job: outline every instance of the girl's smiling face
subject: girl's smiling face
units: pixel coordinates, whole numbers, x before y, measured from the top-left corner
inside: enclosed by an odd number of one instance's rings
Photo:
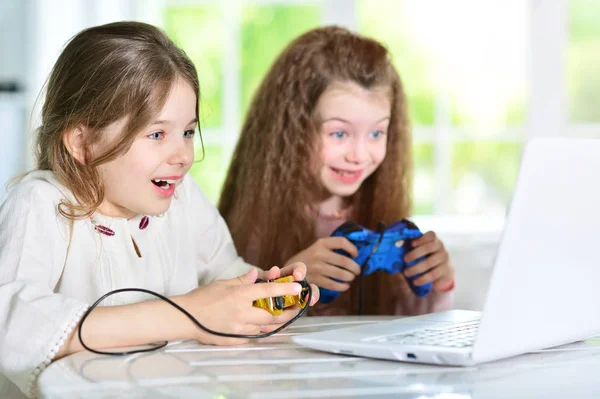
[[[194,147],[193,140],[196,123],[196,94],[190,85],[182,79],[177,79],[174,84],[163,107],[152,123],[144,128],[125,154],[98,167],[105,192],[104,200],[98,209],[100,213],[114,217],[130,218],[138,214],[155,215],[164,213],[170,206],[176,185],[180,183],[192,165],[194,158]],[[127,120],[123,118],[107,127],[104,143],[114,144],[119,140]]]
[[[316,109],[316,113],[320,122],[319,133],[322,142],[320,179],[322,184],[332,196],[345,197],[352,195],[359,189],[364,180],[372,174],[382,162],[386,156],[387,135],[391,109],[390,93],[388,87],[376,87],[368,90],[353,82],[332,84],[320,97]]]

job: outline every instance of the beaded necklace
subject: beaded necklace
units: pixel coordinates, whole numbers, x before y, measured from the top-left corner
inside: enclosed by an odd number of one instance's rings
[[[99,233],[110,237],[115,235],[115,234],[114,230],[113,230],[108,227],[101,225],[95,220],[93,216],[90,216],[89,218],[93,226],[94,230],[95,230]],[[140,230],[143,230],[147,228],[149,224],[149,217],[147,216],[143,216],[138,226]]]

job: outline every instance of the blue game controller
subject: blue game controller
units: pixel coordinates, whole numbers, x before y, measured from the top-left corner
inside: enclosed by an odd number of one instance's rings
[[[382,271],[392,274],[401,272],[407,267],[413,266],[425,258],[420,258],[406,264],[403,259],[406,253],[412,249],[411,244],[412,240],[423,235],[414,222],[404,219],[391,225],[386,229],[380,232],[367,229],[353,222],[346,222],[335,230],[332,235],[346,238],[358,248],[358,256],[352,260],[363,267],[362,272],[365,276],[377,271]],[[432,287],[432,283],[419,286],[414,285],[413,281],[423,274],[419,274],[408,278],[408,283],[415,295],[423,297],[429,293]],[[326,304],[331,302],[341,293],[320,287],[320,302]],[[349,257],[348,253],[342,250],[334,251]]]

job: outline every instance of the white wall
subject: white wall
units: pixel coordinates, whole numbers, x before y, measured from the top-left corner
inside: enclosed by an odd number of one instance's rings
[[[0,199],[4,191],[5,183],[13,176],[33,167],[32,132],[39,124],[39,110],[42,104],[42,97],[38,97],[47,77],[63,46],[75,34],[86,27],[121,20],[141,20],[161,26],[163,1],[122,0],[0,0],[0,82],[16,82],[24,91],[17,94],[0,92],[0,118],[3,130],[0,151]]]
[[[8,80],[15,80],[22,83],[25,78],[25,72],[22,67],[25,65],[25,47],[27,30],[25,20],[25,10],[26,2],[18,0],[0,0],[0,52],[1,56],[0,67],[0,82]]]
[[[24,67],[27,63],[26,56],[27,30],[25,20],[26,3],[18,0],[0,0],[0,85],[16,84],[19,88],[25,89],[26,71]],[[4,185],[10,178],[24,169],[24,158],[22,154],[26,153],[24,130],[26,116],[24,94],[0,91],[0,120],[2,124],[2,145],[0,145],[0,199],[4,191]]]

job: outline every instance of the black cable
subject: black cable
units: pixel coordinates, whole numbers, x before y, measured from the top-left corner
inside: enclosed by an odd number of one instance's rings
[[[370,258],[370,254],[364,263],[361,266],[361,272],[359,276],[359,299],[357,315],[362,315],[364,298],[364,274],[363,270],[367,263]]]
[[[361,266],[361,271],[359,277],[359,299],[358,310],[357,315],[362,315],[364,299],[364,269],[368,263],[372,255],[377,252],[379,246],[382,241],[385,230],[385,225],[382,221],[377,224],[376,231],[380,234],[378,240],[371,252]]]
[[[82,327],[86,319],[89,315],[103,300],[112,295],[123,292],[140,292],[152,295],[165,301],[183,313],[196,325],[201,329],[211,334],[224,337],[253,339],[264,338],[271,336],[282,330],[294,322],[300,317],[305,314],[310,304],[312,297],[312,287],[307,283],[308,291],[308,296],[305,307],[293,318],[276,329],[267,333],[252,335],[248,335],[224,333],[212,330],[204,326],[188,312],[165,296],[149,290],[140,288],[126,288],[114,290],[107,293],[100,298],[86,311],[81,319],[78,329],[78,337],[80,342],[85,349],[96,354],[106,355],[123,356],[133,354],[153,351],[165,347],[168,343],[167,341],[157,344],[150,344],[155,346],[149,348],[120,352],[108,352],[96,350],[89,347],[83,342],[82,335]]]

